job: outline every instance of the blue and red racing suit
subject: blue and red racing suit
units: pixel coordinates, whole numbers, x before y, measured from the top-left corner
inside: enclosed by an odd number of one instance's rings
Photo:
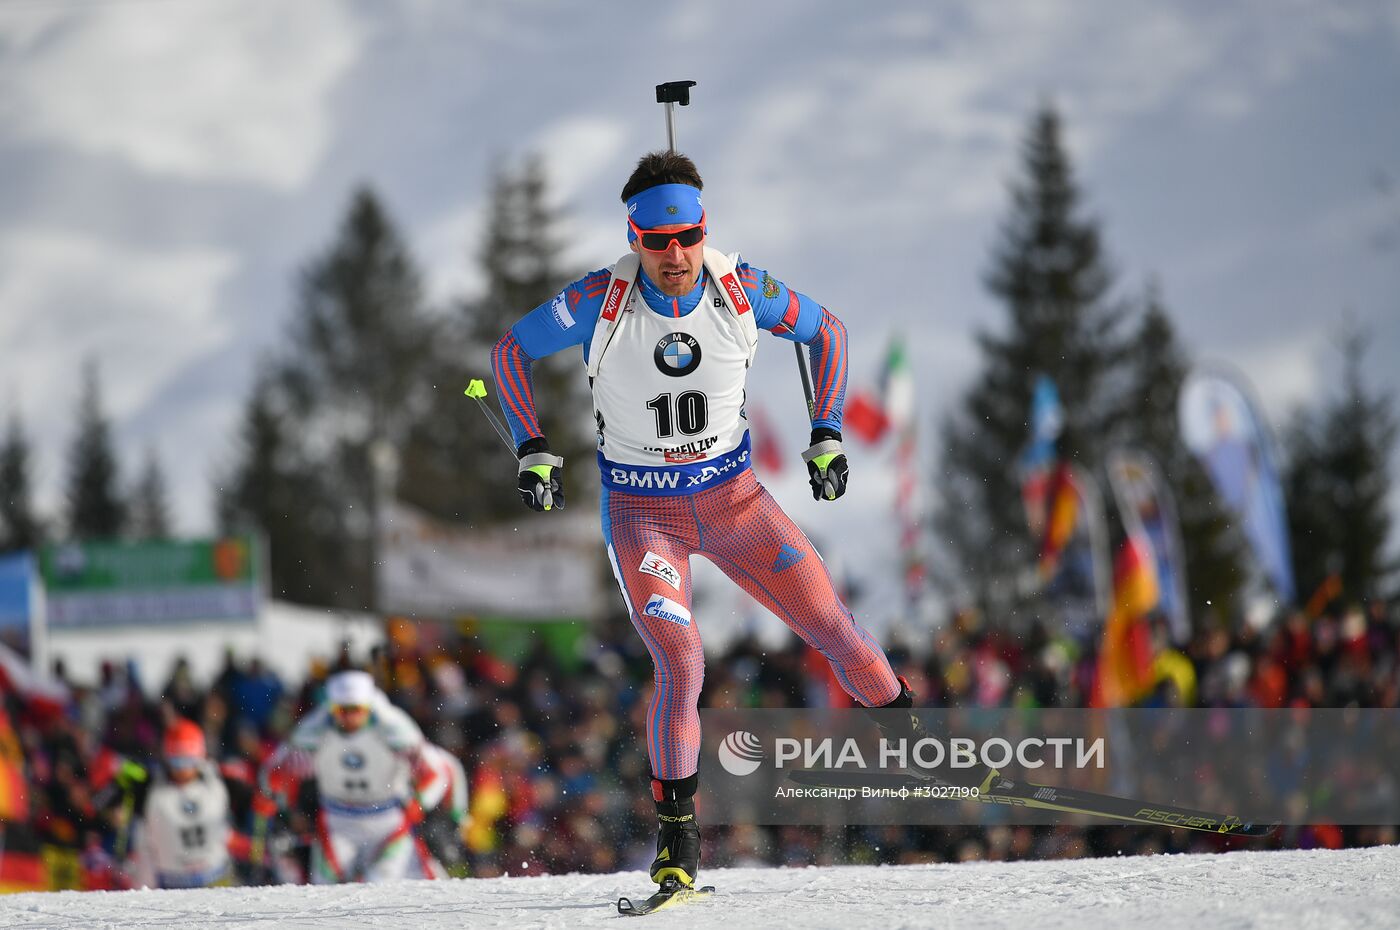
[[[826,567],[808,539],[757,481],[749,465],[747,432],[719,467],[702,452],[689,452],[650,467],[644,492],[617,482],[617,475],[636,474],[630,466],[618,470],[600,447],[602,528],[609,558],[632,620],[653,658],[655,688],[647,716],[649,759],[656,779],[682,779],[696,773],[700,743],[698,700],[703,679],[703,655],[698,625],[691,613],[690,555],[702,554],[827,658],[844,690],[864,706],[881,706],[895,699],[902,689],[881,649],[853,617],[835,591]],[[494,346],[491,364],[505,416],[517,446],[542,435],[536,416],[531,375],[533,361],[573,346],[582,346],[585,361],[611,275],[607,268],[584,276],[518,321]],[[847,372],[846,330],[837,318],[810,298],[791,289],[761,269],[740,263],[735,269],[759,328],[808,346],[814,378],[815,412],[811,427],[840,431]],[[721,313],[706,300],[708,275],[704,271],[693,292],[683,297],[668,297],[639,271],[634,312],[682,321],[693,313]],[[658,433],[669,436],[674,427],[658,413]],[[689,360],[691,350],[680,344],[673,348]],[[657,346],[657,365],[661,367],[663,347]]]

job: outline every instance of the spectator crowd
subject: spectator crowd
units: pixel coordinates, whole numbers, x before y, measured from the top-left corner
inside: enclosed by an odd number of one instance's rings
[[[540,639],[521,656],[489,651],[471,630],[390,620],[385,644],[367,656],[341,655],[308,669],[304,682],[283,682],[257,660],[228,654],[216,679],[201,684],[182,660],[158,689],[144,689],[137,662],[111,662],[93,682],[71,681],[60,665],[54,672],[68,690],[64,701],[35,698],[6,680],[3,729],[25,798],[24,813],[1,822],[0,887],[123,888],[123,826],[130,817],[114,787],[123,762],[154,764],[163,730],[181,717],[197,721],[230,789],[235,831],[249,835],[259,769],[297,720],[319,701],[326,676],[345,667],[368,667],[390,699],[418,721],[428,739],[459,757],[470,779],[469,809],[451,874],[481,876],[644,869],[654,854],[654,811],[647,783],[644,723],[651,682],[651,659],[624,618],[588,631],[577,650],[561,651]],[[1163,827],[1001,826],[979,827],[708,827],[703,858],[705,867],[1035,859],[1259,848],[1352,846],[1396,843],[1396,827],[1289,826],[1260,841]],[[1165,680],[1147,703],[1218,707],[1400,707],[1400,615],[1379,602],[1312,618],[1295,611],[1260,629],[1216,627],[1199,631],[1181,651],[1189,661],[1188,688],[1179,677]],[[1020,634],[984,627],[965,614],[933,633],[894,639],[890,660],[927,706],[978,707],[1086,707],[1096,663],[1092,647],[1035,627]],[[805,646],[794,638],[788,647],[773,651],[746,639],[709,658],[702,707],[799,707],[840,701]],[[282,823],[286,843],[306,845],[305,824]],[[244,882],[267,881],[266,873],[245,861],[238,873]]]

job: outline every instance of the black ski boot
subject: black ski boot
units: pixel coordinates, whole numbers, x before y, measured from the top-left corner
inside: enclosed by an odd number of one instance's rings
[[[901,688],[899,695],[885,705],[865,709],[880,729],[883,737],[888,741],[904,739],[911,743],[930,736],[919,717],[912,711],[914,694],[903,676],[897,678]],[[896,715],[895,711],[906,711]]]
[[[700,831],[695,819],[694,794],[698,785],[698,775],[693,775],[686,779],[670,780],[652,779],[652,786],[659,824],[657,855],[650,868],[651,879],[665,887],[669,878],[688,888],[694,886],[698,872],[700,856]]]
[[[901,676],[897,679],[901,687],[900,694],[887,704],[872,708],[865,708],[880,729],[883,739],[891,743],[902,739],[912,753],[915,742],[932,736],[917,714],[913,712],[913,693],[905,679]],[[952,760],[945,758],[942,765],[933,769],[926,769],[912,764],[911,757],[911,767],[916,768],[948,785],[971,788],[984,786],[997,774],[996,770],[979,763],[972,766],[952,766]]]

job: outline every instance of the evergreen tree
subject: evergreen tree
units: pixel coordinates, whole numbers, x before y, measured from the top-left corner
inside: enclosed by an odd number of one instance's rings
[[[1180,439],[1178,400],[1181,387],[1191,367],[1191,361],[1180,341],[1162,300],[1160,284],[1154,278],[1148,284],[1142,298],[1142,316],[1128,343],[1124,361],[1126,386],[1122,422],[1126,441],[1148,452],[1167,473],[1173,472],[1190,456]]]
[[[1008,603],[1012,595],[1004,586],[1009,569],[1032,564],[1035,550],[1028,535],[1019,489],[1017,460],[1028,439],[1028,412],[1036,375],[1047,374],[1058,387],[1066,418],[1059,446],[1063,455],[1090,473],[1098,466],[1122,409],[1114,403],[1112,382],[1124,348],[1117,332],[1122,312],[1109,301],[1113,275],[1102,250],[1097,223],[1082,216],[1081,199],[1061,137],[1060,116],[1048,105],[1035,115],[1023,147],[1023,176],[1011,186],[1011,211],[1002,225],[985,284],[1008,310],[1001,332],[982,331],[977,337],[984,368],[958,410],[948,418],[942,431],[944,459],[939,491],[942,503],[934,523],[958,566],[961,579],[979,599]]]
[[[154,447],[148,449],[142,472],[132,492],[127,532],[134,538],[140,540],[155,540],[168,538],[171,533],[171,526],[166,479]]]
[[[301,540],[303,551],[272,553],[275,581],[291,596],[326,605],[357,609],[373,608],[375,526],[381,491],[372,458],[374,448],[400,448],[411,424],[427,407],[422,365],[433,347],[434,329],[423,308],[420,275],[403,240],[371,190],[357,190],[336,238],[326,253],[307,267],[300,282],[300,298],[283,354],[249,405],[241,458],[230,468],[229,498],[221,503],[222,514],[232,521],[265,520],[297,510],[290,538]],[[276,483],[254,481],[267,461],[248,458],[267,451],[257,444],[274,438],[289,447]],[[285,559],[300,560],[305,579],[292,583]],[[272,428],[268,404],[276,408],[277,432],[271,437],[256,430]],[[277,548],[275,527],[258,522]],[[290,489],[297,495],[286,500],[276,496]]]
[[[42,540],[42,526],[32,508],[30,466],[31,447],[18,413],[12,411],[3,442],[0,446],[0,553],[35,548]]]
[[[563,264],[558,211],[549,205],[547,177],[541,160],[531,156],[516,170],[499,169],[492,183],[488,227],[479,258],[485,278],[485,293],[460,304],[460,323],[441,334],[431,373],[433,401],[429,415],[417,424],[401,462],[399,497],[441,517],[468,523],[519,519],[522,512],[513,488],[514,457],[462,392],[471,378],[483,378],[490,384],[490,348],[519,317],[550,299],[576,274]],[[540,424],[555,453],[565,457],[569,507],[587,507],[593,446],[592,420],[577,350],[570,350],[534,364],[533,375]],[[486,399],[496,413],[500,411],[498,395]],[[498,489],[501,493],[483,493],[484,486]]]
[[[314,521],[334,512],[329,495],[304,458],[284,393],[279,390],[275,371],[267,367],[258,378],[247,401],[238,433],[235,461],[217,489],[217,522],[222,532],[257,534],[268,549],[269,587],[274,597],[304,603],[330,603],[333,586],[326,583],[337,566],[333,540],[314,530]]]
[[[109,425],[102,410],[98,370],[95,362],[89,360],[84,369],[82,394],[77,414],[78,430],[69,450],[66,492],[68,535],[75,540],[100,540],[113,539],[121,534],[125,519],[125,505],[120,496],[117,460],[113,451]]]
[[[1174,499],[1180,527],[1188,586],[1189,614],[1194,620],[1213,612],[1222,617],[1232,617],[1239,606],[1238,597],[1248,575],[1243,541],[1220,505],[1207,474],[1180,439],[1178,398],[1192,364],[1164,308],[1158,284],[1151,282],[1143,299],[1144,311],[1139,326],[1129,342],[1125,363],[1126,384],[1122,422],[1124,444],[1144,450],[1158,465]]]
[[[1296,582],[1300,598],[1306,599],[1332,573],[1341,577],[1343,597],[1355,600],[1378,596],[1392,567],[1384,555],[1392,521],[1387,501],[1391,490],[1391,462],[1399,434],[1392,396],[1368,390],[1363,375],[1367,340],[1365,334],[1354,330],[1342,342],[1344,369],[1341,395],[1313,410],[1298,410],[1286,431],[1284,488]]]

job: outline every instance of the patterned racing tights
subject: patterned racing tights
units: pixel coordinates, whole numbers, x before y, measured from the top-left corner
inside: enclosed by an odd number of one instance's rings
[[[750,469],[720,485],[687,496],[646,496],[602,489],[602,529],[612,567],[633,620],[653,659],[655,688],[647,714],[648,747],[652,772],[659,779],[683,779],[697,772],[700,738],[698,703],[704,671],[699,627],[690,614],[691,592],[690,555],[704,556],[829,660],[843,689],[863,706],[882,706],[897,697],[902,689],[881,649],[840,600],[824,564],[810,542],[755,478]]]

